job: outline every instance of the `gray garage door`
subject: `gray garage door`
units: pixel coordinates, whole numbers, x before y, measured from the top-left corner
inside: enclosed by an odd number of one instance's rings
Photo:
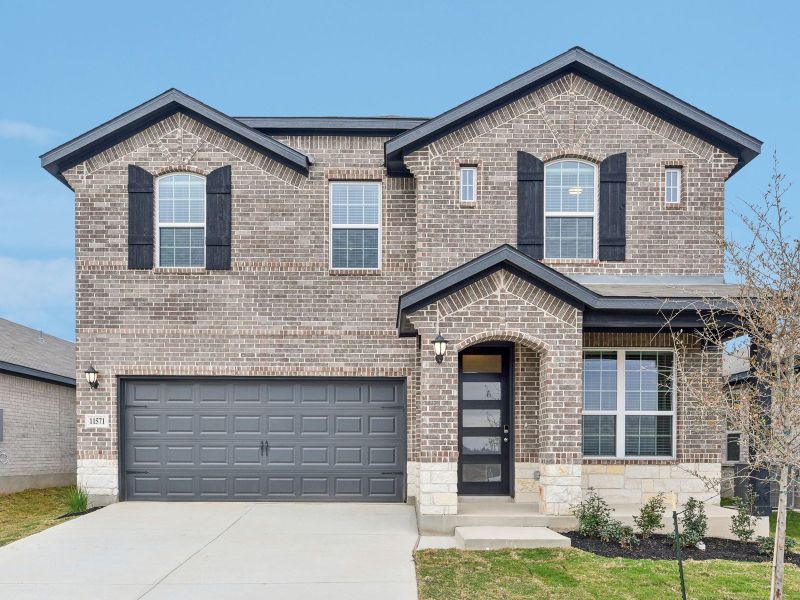
[[[353,379],[294,379],[129,380],[123,383],[123,441],[124,486],[123,497],[132,500],[277,500],[402,501],[406,455],[405,382],[386,379],[357,380]]]

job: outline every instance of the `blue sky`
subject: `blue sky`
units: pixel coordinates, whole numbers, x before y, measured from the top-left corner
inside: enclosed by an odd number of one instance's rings
[[[570,48],[577,44],[764,141],[764,153],[727,183],[728,209],[738,210],[743,199],[758,199],[767,184],[774,150],[790,180],[800,182],[797,43],[798,3],[724,1],[622,2],[545,2],[330,1],[278,2],[138,1],[134,3],[98,2],[3,3],[0,7],[0,68],[4,82],[0,102],[0,316],[74,340],[73,229],[74,207],[72,192],[39,167],[39,154],[174,86],[230,115],[435,115]],[[726,230],[735,238],[743,233],[735,218],[729,215]],[[793,232],[800,233],[800,211],[794,206]],[[796,206],[797,189],[789,195]]]

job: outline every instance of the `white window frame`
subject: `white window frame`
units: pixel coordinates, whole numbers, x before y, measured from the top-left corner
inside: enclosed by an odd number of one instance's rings
[[[371,180],[340,180],[329,182],[329,202],[328,206],[329,214],[329,229],[328,234],[329,240],[329,269],[337,271],[380,271],[382,264],[382,220],[383,216],[382,203],[382,182]],[[377,224],[333,224],[333,190],[334,186],[343,184],[362,184],[377,185],[378,189],[378,213]],[[376,267],[333,267],[333,231],[336,229],[377,229],[378,233],[378,258]]]
[[[666,205],[672,206],[681,204],[682,198],[682,168],[678,167],[666,167],[664,173],[664,200]],[[677,177],[676,186],[668,186],[669,174],[676,173]],[[676,200],[669,200],[669,190],[676,189]]]
[[[204,219],[202,223],[165,223],[162,225],[160,221],[160,211],[159,182],[163,179],[176,176],[187,175],[201,179],[203,182],[203,195],[204,203],[207,195],[206,190],[206,177],[190,172],[170,172],[156,178],[154,194],[155,194],[155,212],[154,216],[155,226],[154,253],[155,251],[154,263],[158,268],[162,268],[160,264],[160,236],[161,228],[203,228],[203,266],[168,266],[163,268],[194,269],[205,269],[207,258],[207,249],[205,241],[207,234],[207,211],[204,207]]]
[[[459,167],[459,201],[466,203],[473,203],[477,201],[477,183],[478,171],[477,166],[471,166],[467,165]],[[464,182],[464,174],[467,172],[472,172],[472,198],[468,199],[464,197],[464,191],[466,186]]]
[[[617,384],[616,397],[617,401],[615,410],[583,410],[584,401],[583,394],[581,399],[582,415],[592,416],[597,415],[607,415],[616,417],[616,451],[614,455],[583,455],[585,460],[617,460],[621,459],[635,461],[674,461],[676,457],[677,435],[677,396],[675,351],[670,348],[651,348],[641,347],[619,348],[597,348],[592,347],[583,349],[582,358],[582,368],[584,353],[598,352],[617,353]],[[672,367],[672,394],[671,411],[630,411],[625,409],[625,355],[629,352],[660,352],[669,353],[673,356]],[[672,447],[670,456],[653,456],[625,455],[625,416],[672,416]],[[583,440],[583,429],[580,436]]]
[[[599,253],[598,227],[599,213],[599,185],[598,168],[596,164],[589,161],[572,158],[564,158],[547,162],[544,167],[544,189],[543,196],[544,200],[543,233],[543,252],[544,260],[555,261],[578,261],[597,260]],[[576,162],[588,165],[592,167],[594,171],[594,200],[593,204],[594,208],[592,212],[585,211],[581,212],[547,211],[547,167],[557,164],[562,162]],[[591,217],[593,220],[593,228],[592,257],[588,258],[560,258],[548,257],[547,252],[547,234],[546,221],[548,217]]]

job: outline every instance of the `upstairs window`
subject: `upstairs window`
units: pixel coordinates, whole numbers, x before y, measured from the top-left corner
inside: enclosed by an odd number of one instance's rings
[[[545,226],[544,257],[552,259],[594,259],[595,249],[597,170],[594,164],[575,160],[561,160],[545,165]]]
[[[460,194],[459,198],[461,202],[474,202],[476,199],[477,168],[473,166],[462,166],[460,169]]]
[[[681,168],[670,167],[665,170],[665,203],[668,205],[676,205],[681,203],[681,178],[682,172]]]
[[[330,184],[331,219],[330,240],[330,265],[332,269],[379,269],[380,263],[381,184],[377,182],[336,182]]]
[[[157,218],[157,254],[158,265],[162,267],[205,267],[205,237],[206,217],[205,213],[206,199],[204,178],[193,174],[175,174],[159,178],[156,188]]]

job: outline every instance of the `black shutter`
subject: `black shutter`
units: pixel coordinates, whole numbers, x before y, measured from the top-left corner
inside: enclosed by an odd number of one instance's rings
[[[153,229],[154,212],[153,193],[153,175],[147,171],[135,165],[128,165],[128,269],[151,269],[153,265],[154,240]]]
[[[227,270],[231,268],[231,166],[225,166],[212,171],[206,180],[206,268],[210,270]]]
[[[626,209],[626,184],[627,160],[626,153],[620,153],[608,157],[600,163],[599,172],[599,259],[606,261],[625,261],[626,233],[625,229]]]
[[[521,151],[517,151],[517,204],[518,218],[517,227],[518,231],[517,248],[524,253],[536,259],[543,259],[544,233],[544,163],[536,157]]]

